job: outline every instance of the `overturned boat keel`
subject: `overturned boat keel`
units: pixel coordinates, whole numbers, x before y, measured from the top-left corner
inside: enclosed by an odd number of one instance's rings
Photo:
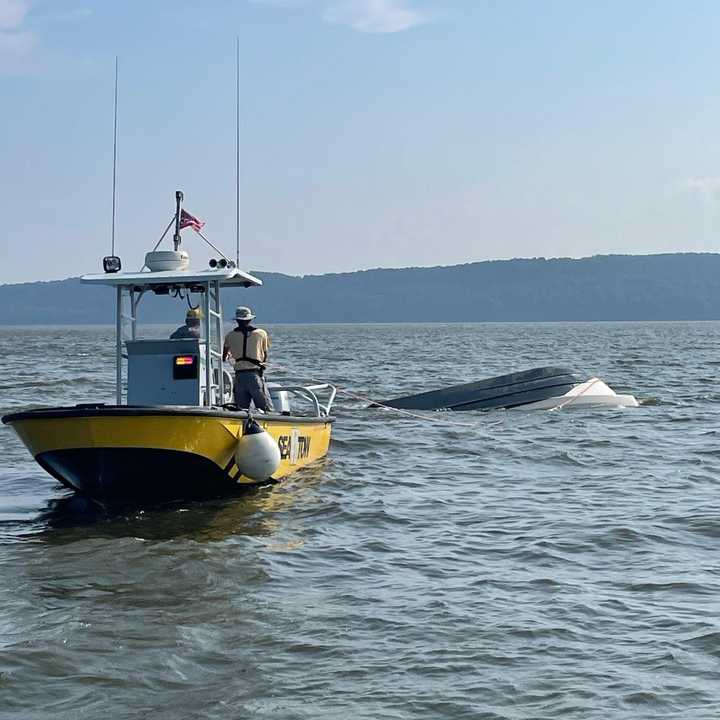
[[[451,386],[436,390],[378,402],[377,406],[408,410],[447,410],[460,411],[502,409],[551,409],[569,407],[575,408],[593,406],[618,407],[638,407],[638,402],[633,395],[618,394],[599,378],[585,379],[575,371],[564,368],[543,367],[508,374],[479,381]]]

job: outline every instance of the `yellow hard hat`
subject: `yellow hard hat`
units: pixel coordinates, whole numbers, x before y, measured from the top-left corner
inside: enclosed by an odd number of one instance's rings
[[[186,320],[200,320],[203,316],[202,312],[201,312],[200,308],[192,308],[187,311],[186,316]]]

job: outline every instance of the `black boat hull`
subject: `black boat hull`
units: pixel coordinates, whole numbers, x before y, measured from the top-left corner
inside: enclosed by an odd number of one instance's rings
[[[484,410],[520,407],[563,395],[582,382],[585,379],[571,369],[552,367],[543,367],[504,375],[474,382],[456,385],[433,391],[391,399],[377,404],[399,409],[414,410],[446,410],[461,411]]]

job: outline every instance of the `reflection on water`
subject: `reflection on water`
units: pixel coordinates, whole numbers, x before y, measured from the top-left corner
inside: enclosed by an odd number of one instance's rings
[[[301,478],[293,477],[280,484],[271,484],[254,488],[242,488],[233,496],[193,502],[176,501],[152,505],[136,505],[125,503],[103,503],[72,494],[52,499],[47,508],[31,521],[33,530],[25,536],[55,544],[74,542],[80,538],[115,538],[130,537],[151,541],[182,539],[198,542],[220,541],[230,536],[242,535],[258,537],[270,537],[280,526],[274,515],[279,512],[289,512],[297,498],[313,491],[322,480],[325,461],[321,461],[303,471]]]

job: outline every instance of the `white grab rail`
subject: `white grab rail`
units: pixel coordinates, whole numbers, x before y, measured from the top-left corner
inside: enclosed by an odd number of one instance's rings
[[[274,384],[272,388],[272,392],[288,392],[310,400],[313,403],[316,416],[321,417],[325,417],[329,415],[337,393],[337,388],[328,383],[306,386],[298,385],[284,385]],[[317,396],[317,391],[329,390],[329,395],[323,404]]]

